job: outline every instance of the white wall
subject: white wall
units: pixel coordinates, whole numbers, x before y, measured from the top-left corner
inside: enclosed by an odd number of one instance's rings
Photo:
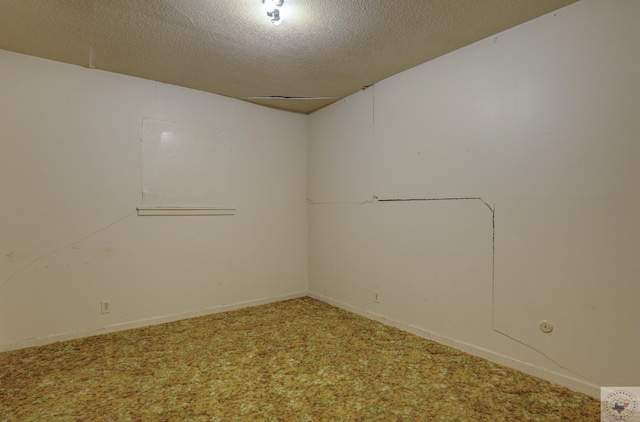
[[[102,72],[0,51],[0,351],[185,317],[303,294],[306,290],[306,158],[307,116],[281,112],[218,96],[144,80]],[[142,203],[141,134],[143,118],[166,120],[198,128],[219,130],[229,136],[231,148],[230,205],[236,208],[235,216],[197,217],[138,217],[135,211]],[[111,300],[112,314],[100,314],[100,301]]]
[[[404,72],[311,115],[309,142],[309,288],[313,296],[596,396],[600,385],[637,385],[640,381],[640,307],[638,301],[640,290],[640,162],[637,77],[640,72],[637,38],[640,34],[635,18],[640,10],[640,2],[585,0]],[[550,335],[539,331],[539,321],[548,319],[556,328]]]
[[[313,296],[597,396],[599,385],[637,385],[640,375],[636,352],[640,347],[640,315],[638,310],[640,177],[637,112],[638,32],[633,18],[640,6],[635,0],[583,1],[383,81],[308,117],[290,114],[200,92],[0,51],[0,351],[265,302],[305,293],[308,268],[309,290]],[[134,209],[142,204],[141,123],[144,117],[224,131],[232,139],[230,202],[238,210],[233,217],[138,217]],[[551,321],[556,329],[548,336],[537,329],[541,318]],[[100,315],[99,303],[111,299],[112,314]]]

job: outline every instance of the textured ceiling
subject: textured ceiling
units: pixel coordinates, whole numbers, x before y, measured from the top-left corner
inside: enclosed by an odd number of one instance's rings
[[[283,24],[276,26],[269,22],[259,0],[0,0],[0,48],[21,53],[88,67],[164,82],[245,100],[271,107],[302,113],[312,112],[392,75],[577,1],[574,0],[285,0]]]

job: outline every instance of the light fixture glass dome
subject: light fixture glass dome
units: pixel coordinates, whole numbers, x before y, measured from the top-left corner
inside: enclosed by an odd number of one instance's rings
[[[281,9],[284,3],[284,0],[262,0],[263,6],[267,16],[274,25],[280,25],[282,22]]]

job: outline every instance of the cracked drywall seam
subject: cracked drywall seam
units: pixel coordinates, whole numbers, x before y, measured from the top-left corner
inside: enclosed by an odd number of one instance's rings
[[[588,378],[572,370],[556,361],[544,352],[533,346],[506,333],[501,331],[495,327],[495,282],[496,254],[495,250],[496,240],[496,204],[492,207],[485,201],[481,198],[477,198],[480,200],[491,210],[492,214],[492,307],[491,311],[492,323],[491,330],[497,333],[536,352],[561,369],[582,379],[597,384],[594,380]]]
[[[134,211],[123,216],[103,227],[92,232],[78,240],[57,248],[40,256],[33,259],[26,265],[12,274],[5,280],[0,284],[0,289],[5,288],[14,278],[34,265],[38,262],[60,251],[74,246],[86,240],[91,237],[112,227],[123,220],[137,213]]]
[[[596,386],[597,382],[582,375],[572,370],[567,367],[562,365],[558,362],[542,351],[535,347],[528,344],[523,341],[513,337],[499,330],[492,327],[493,331],[506,337],[513,341],[518,343],[536,352],[554,364],[559,368],[579,377],[580,379],[592,382]]]
[[[405,202],[448,201],[459,201],[474,200],[479,201],[483,204],[490,210],[492,219],[492,271],[491,284],[492,288],[491,319],[491,330],[510,339],[511,340],[536,352],[561,369],[569,373],[596,384],[595,381],[588,378],[562,365],[542,351],[495,328],[495,279],[496,257],[496,205],[491,206],[488,202],[481,197],[446,197],[424,198],[389,198],[381,199],[374,195],[372,200],[368,200],[361,202],[337,202],[311,203],[311,205],[338,204],[368,204],[376,202]]]
[[[307,204],[310,205],[358,205],[369,204],[374,203],[378,201],[378,198],[376,196],[372,196],[372,199],[370,199],[362,201],[339,201],[315,202],[309,199],[307,199]]]
[[[306,199],[308,205],[356,205],[369,204],[374,203],[379,201],[379,199],[376,195],[372,195],[371,199],[367,199],[362,201],[321,201],[323,202],[314,201],[310,198]],[[372,121],[371,139],[375,139],[375,84],[373,84],[363,88],[363,90],[368,89],[372,89],[372,117],[371,115]],[[371,142],[371,153],[371,157],[375,157],[375,142]],[[372,177],[372,173],[369,173],[369,176]]]
[[[378,197],[373,194],[375,187],[377,178],[376,177],[376,168],[375,164],[376,150],[376,128],[375,97],[375,90],[376,86],[374,83],[371,88],[371,122],[370,145],[369,144],[370,151],[368,167],[366,168],[368,179],[369,186],[368,187],[372,193],[372,198],[374,202],[378,201]]]

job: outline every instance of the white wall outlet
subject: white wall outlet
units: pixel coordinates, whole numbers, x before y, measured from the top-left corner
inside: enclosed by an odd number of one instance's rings
[[[539,327],[542,332],[547,333],[547,334],[552,332],[553,330],[553,325],[548,321],[544,320],[539,323]]]
[[[380,302],[380,298],[379,293],[378,291],[374,291],[374,301],[375,303],[379,303]]]
[[[104,314],[111,313],[111,304],[109,300],[104,300],[102,301],[101,302],[101,313]]]

